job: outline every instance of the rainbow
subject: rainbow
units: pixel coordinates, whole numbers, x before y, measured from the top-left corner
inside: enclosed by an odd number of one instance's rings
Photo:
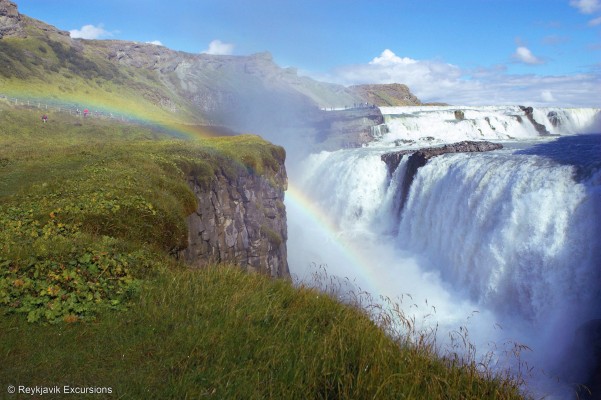
[[[368,286],[360,288],[370,293],[379,293],[376,275],[370,267],[373,263],[369,260],[340,234],[338,228],[327,212],[321,208],[300,189],[290,182],[284,199],[290,215],[291,212],[300,215],[302,219],[310,222],[309,226],[319,230],[318,234],[325,239],[330,251],[337,254],[336,262],[348,265],[348,269],[342,278],[348,278],[352,281],[356,280]],[[18,96],[10,93],[0,95],[10,101],[14,101],[20,105],[26,105],[30,107],[67,112],[88,108],[93,116],[98,115],[109,116],[120,120],[158,127],[174,137],[195,139],[214,137],[219,133],[215,130],[211,131],[211,127],[186,124],[171,120],[167,121],[156,118],[146,112],[127,110],[113,106],[108,106],[102,102],[86,98],[85,102],[78,96],[56,98],[51,96],[28,96],[21,92]]]
[[[348,265],[345,275],[341,278],[349,278],[351,282],[357,281],[362,285],[366,283],[367,287],[360,287],[361,290],[370,293],[383,293],[378,282],[375,272],[372,267],[373,261],[369,260],[356,248],[356,244],[352,244],[341,235],[339,229],[333,220],[329,216],[327,212],[321,208],[300,189],[296,185],[289,183],[285,198],[285,202],[288,215],[296,213],[302,221],[307,221],[309,226],[316,227],[320,231],[315,233],[325,238],[324,246],[328,246],[338,255],[337,264],[342,262]]]
[[[125,108],[121,108],[116,105],[108,105],[103,101],[88,98],[82,99],[79,95],[57,97],[45,95],[30,95],[20,91],[18,93],[12,92],[0,93],[0,97],[13,104],[51,111],[75,113],[77,109],[80,113],[85,109],[89,109],[92,116],[110,117],[115,119],[155,127],[175,137],[184,138],[208,138],[223,135],[224,130],[217,126],[184,123],[166,117],[166,113],[162,118],[157,116],[152,110]]]

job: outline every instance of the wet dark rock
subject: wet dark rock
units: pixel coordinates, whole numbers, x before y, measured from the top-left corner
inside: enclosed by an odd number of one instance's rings
[[[547,115],[547,117],[552,125],[557,128],[558,127],[561,125],[561,120],[559,117],[559,116],[556,111],[549,111]]]
[[[425,161],[435,156],[448,153],[481,152],[496,150],[504,148],[501,144],[484,141],[463,141],[458,143],[449,144],[439,147],[432,147],[415,150],[403,150],[384,154],[380,157],[387,165],[390,174],[394,173],[404,155],[415,155],[417,159],[421,159]]]
[[[459,121],[464,120],[465,118],[464,112],[461,110],[455,110],[454,113],[455,119]]]
[[[531,107],[527,107],[519,105],[520,109],[525,113],[525,115],[535,128],[539,135],[544,136],[552,135],[551,134],[546,128],[543,124],[538,123],[534,118],[533,113],[533,108]]]

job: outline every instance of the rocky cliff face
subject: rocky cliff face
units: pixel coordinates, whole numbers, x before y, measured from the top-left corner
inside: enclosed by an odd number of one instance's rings
[[[6,35],[14,35],[20,33],[23,29],[21,21],[21,17],[17,10],[17,6],[13,3],[7,0],[0,0],[0,38]]]
[[[195,213],[188,217],[189,232],[188,237],[189,246],[180,255],[192,266],[199,267],[210,263],[219,262],[235,264],[250,272],[259,272],[275,277],[289,277],[286,244],[287,237],[286,214],[284,203],[284,191],[288,185],[283,160],[279,171],[272,180],[250,173],[243,173],[234,180],[228,179],[224,174],[217,174],[210,184],[200,183],[193,178],[189,178],[189,183],[197,198],[199,205]]]

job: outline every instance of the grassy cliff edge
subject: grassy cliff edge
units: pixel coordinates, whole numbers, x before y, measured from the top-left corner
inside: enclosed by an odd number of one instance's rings
[[[0,383],[26,387],[66,385],[92,397],[103,392],[103,398],[316,398],[410,398],[520,399],[517,383],[507,377],[481,371],[475,363],[464,364],[438,358],[430,345],[408,345],[402,338],[392,339],[359,308],[344,305],[314,290],[294,287],[290,282],[242,272],[230,265],[190,271],[168,255],[185,245],[184,216],[194,210],[195,201],[183,178],[190,173],[209,180],[216,167],[233,176],[240,167],[269,176],[284,150],[253,136],[180,141],[143,126],[57,114],[43,124],[35,111],[14,108],[0,102],[0,145],[4,149],[0,157],[0,308],[5,314],[0,321]]]

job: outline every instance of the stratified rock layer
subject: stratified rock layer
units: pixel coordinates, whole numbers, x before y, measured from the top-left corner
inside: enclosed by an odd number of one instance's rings
[[[199,267],[213,263],[230,263],[238,265],[250,272],[258,272],[275,277],[289,277],[286,244],[287,237],[286,214],[284,203],[284,191],[288,185],[283,160],[279,172],[271,179],[245,171],[232,180],[220,173],[208,184],[200,183],[193,178],[189,178],[189,183],[198,200],[198,208],[188,219],[189,232],[188,247],[180,253],[189,265]]]

